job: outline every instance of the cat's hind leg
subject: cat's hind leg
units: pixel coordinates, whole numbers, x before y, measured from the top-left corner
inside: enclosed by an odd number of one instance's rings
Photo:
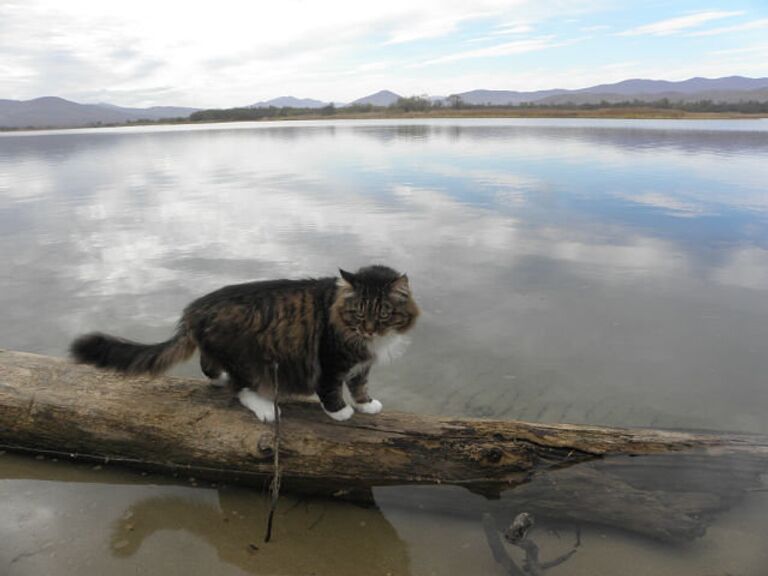
[[[200,355],[200,364],[202,372],[210,379],[210,384],[214,386],[222,387],[228,384],[228,375],[220,363],[209,354],[201,350]]]
[[[256,415],[261,422],[274,422],[275,418],[275,409],[273,400],[265,394],[258,393],[262,387],[258,377],[252,376],[248,370],[244,370],[230,366],[229,372],[232,386],[237,392],[237,397],[241,404]]]
[[[253,412],[260,421],[265,422],[274,422],[275,416],[274,401],[259,394],[259,393],[248,387],[241,389],[238,393],[238,398],[241,404]]]

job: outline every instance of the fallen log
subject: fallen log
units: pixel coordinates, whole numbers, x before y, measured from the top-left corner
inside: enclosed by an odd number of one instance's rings
[[[512,501],[524,506],[509,489],[528,483],[537,513],[620,526],[662,539],[690,539],[703,532],[703,518],[734,503],[700,481],[708,473],[728,477],[727,494],[735,495],[760,484],[759,474],[768,467],[768,439],[756,436],[469,419],[445,418],[392,412],[371,416],[358,414],[343,424],[330,420],[314,402],[283,403],[280,446],[281,475],[285,489],[358,499],[370,494],[370,487],[412,484],[444,484],[464,486],[475,492]],[[198,380],[169,377],[128,377],[45,356],[0,350],[0,447],[23,452],[64,455],[77,459],[99,460],[263,487],[273,475],[273,429],[233,401],[231,393]],[[665,477],[673,478],[672,469],[697,478],[697,486],[651,486],[645,473],[638,486],[626,470],[645,468],[626,465],[627,456],[671,455],[675,457],[662,459]],[[561,472],[573,465],[599,461],[608,464],[615,459],[622,467],[599,466],[579,467],[573,475]],[[632,525],[635,512],[651,508],[639,517],[636,528]],[[692,475],[688,462],[698,467]]]

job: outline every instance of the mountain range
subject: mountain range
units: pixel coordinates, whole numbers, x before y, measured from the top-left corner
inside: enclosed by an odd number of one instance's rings
[[[266,101],[263,101],[247,106],[249,108],[283,107],[304,108],[321,108],[330,104],[329,102],[325,102],[309,98],[298,98],[291,96],[283,96]]]
[[[347,106],[348,104],[327,102],[309,98],[297,98],[293,96],[282,96],[250,105],[248,108],[285,107],[304,108],[317,109],[325,107],[331,104],[341,107]],[[389,90],[382,90],[373,94],[352,101],[349,105],[364,105],[381,106],[385,107],[397,102],[401,96]]]
[[[706,100],[730,103],[749,101],[768,102],[768,78],[747,78],[739,75],[715,79],[695,78],[678,82],[656,80],[632,79],[612,84],[603,84],[575,90],[557,89],[533,91],[474,90],[452,95],[460,97],[464,103],[476,105],[565,104],[597,104],[603,101],[614,103],[633,100],[649,102],[664,98],[686,102]],[[133,121],[185,118],[200,109],[187,107],[161,106],[146,108],[127,108],[104,103],[94,104],[82,104],[55,97],[44,97],[26,101],[0,100],[0,128],[63,128],[93,126],[107,124],[122,124]],[[270,107],[321,108],[332,103],[309,98],[282,97],[245,106],[249,108]],[[352,105],[390,106],[402,96],[388,89],[351,101]],[[432,101],[447,103],[449,98],[425,96]],[[338,108],[346,105],[334,103]]]
[[[388,90],[382,90],[375,93],[358,99],[351,102],[351,105],[367,105],[369,104],[373,106],[388,106],[397,102],[401,97],[400,95]]]
[[[91,126],[103,124],[122,124],[133,121],[144,120],[156,120],[170,118],[186,117],[199,109],[183,107],[161,106],[146,108],[126,108],[103,103],[99,104],[80,104],[57,97],[44,97],[26,101],[8,100],[0,100],[0,128],[46,128],[50,127],[63,128]]]
[[[714,79],[696,78],[678,82],[657,80],[631,79],[612,84],[603,84],[575,90],[556,89],[527,92],[496,90],[475,90],[457,94],[465,103],[477,105],[516,105],[524,103],[549,104],[597,104],[604,100],[610,102],[618,102],[636,100],[649,102],[667,97],[673,101],[697,101],[710,99],[715,101],[736,102],[753,100],[768,101],[768,95],[760,92],[768,89],[768,78],[749,78],[738,76],[732,76]]]

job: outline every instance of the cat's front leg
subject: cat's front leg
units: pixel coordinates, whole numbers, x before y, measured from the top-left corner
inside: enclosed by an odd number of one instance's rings
[[[382,411],[382,403],[378,400],[374,399],[369,395],[367,390],[368,376],[370,369],[369,364],[349,378],[347,384],[352,400],[352,407],[359,412],[370,414],[376,414]]]
[[[322,375],[317,388],[317,393],[319,397],[324,411],[333,419],[337,421],[343,421],[348,420],[352,416],[354,412],[353,408],[346,403],[343,397],[342,388],[343,380],[341,375],[336,374]]]

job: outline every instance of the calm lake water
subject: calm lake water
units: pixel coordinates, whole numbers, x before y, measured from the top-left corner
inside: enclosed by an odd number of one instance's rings
[[[406,357],[373,373],[372,388],[387,409],[444,415],[768,433],[768,120],[719,121],[475,120],[304,122],[0,133],[0,347],[62,356],[77,333],[97,328],[141,341],[166,339],[186,302],[222,285],[257,279],[322,275],[379,261],[407,272],[423,314]],[[217,574],[504,574],[492,559],[478,517],[421,511],[399,504],[409,489],[378,490],[376,509],[284,497],[275,544],[262,545],[265,499],[253,491],[5,454],[0,457],[0,575]],[[578,553],[551,574],[630,574],[711,576],[768,574],[768,492],[755,491],[713,523],[704,537],[682,547],[669,547],[625,532],[583,525]],[[534,535],[546,558],[569,551],[573,531],[540,522]],[[176,373],[199,375],[193,362]]]

